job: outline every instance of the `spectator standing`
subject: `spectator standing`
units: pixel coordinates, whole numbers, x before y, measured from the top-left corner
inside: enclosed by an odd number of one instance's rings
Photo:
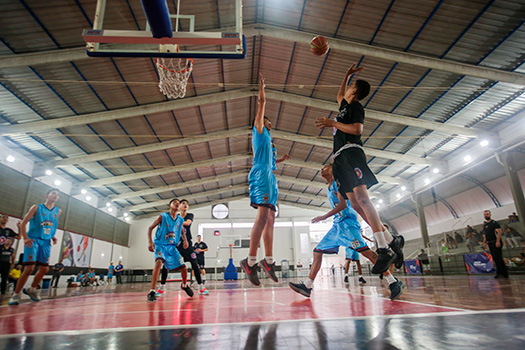
[[[17,265],[16,268],[12,269],[9,275],[9,280],[8,278],[9,283],[13,283],[14,284],[13,289],[17,288],[16,287],[16,285],[21,275],[22,271],[22,265]]]
[[[117,284],[122,284],[122,274],[124,270],[124,268],[122,264],[122,261],[119,261],[119,263],[115,268],[115,274],[117,282]]]
[[[202,278],[204,284],[206,279],[205,274],[206,276],[205,269],[205,252],[209,251],[208,250],[208,247],[206,243],[201,240],[202,236],[199,234],[197,237],[197,241],[194,245],[194,249],[196,254],[197,254],[197,262],[201,270]]]
[[[456,241],[456,242],[458,245],[464,242],[463,236],[458,232],[456,232],[458,231],[454,232],[454,237]]]
[[[0,216],[0,246],[3,246],[8,238],[17,239],[19,239],[19,234],[15,233],[11,228],[6,227],[7,224],[9,219],[8,215],[2,214]],[[17,226],[19,226],[19,223],[17,223]]]
[[[63,262],[58,262],[60,263],[55,264],[52,269],[53,276],[50,284],[53,288],[57,288],[60,277],[65,267],[62,263]],[[54,282],[54,286],[53,287],[53,282]]]
[[[502,239],[502,232],[500,224],[492,219],[490,210],[485,210],[484,215],[485,221],[483,225],[483,230],[484,238],[483,243],[488,245],[491,254],[494,262],[496,266],[496,274],[495,278],[508,278],[508,274],[507,269],[504,262],[502,254],[502,248],[503,244]]]
[[[2,246],[0,246],[0,270],[1,282],[0,287],[2,295],[6,293],[9,274],[11,266],[14,261],[14,250],[12,246],[12,239],[8,238]]]
[[[112,282],[112,278],[114,274],[115,267],[113,263],[114,262],[110,262],[110,264],[108,268],[108,284],[111,284]]]
[[[430,267],[430,263],[428,255],[423,248],[422,250],[421,248],[421,253],[418,255],[418,259],[421,263],[423,270],[424,273],[426,273],[430,274],[431,272]]]

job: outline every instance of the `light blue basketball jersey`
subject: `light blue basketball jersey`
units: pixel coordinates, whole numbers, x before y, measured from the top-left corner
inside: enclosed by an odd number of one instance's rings
[[[347,200],[347,207],[343,210],[335,215],[334,216],[334,222],[339,222],[347,218],[357,221],[357,215],[356,211],[352,208],[349,200]],[[330,203],[332,207],[332,209],[336,207],[339,203],[338,193],[338,189],[337,185],[334,180],[331,185],[327,188],[327,196]]]
[[[112,265],[110,265],[109,268],[109,273],[112,274],[113,274],[114,270],[114,266]]]
[[[172,244],[177,245],[181,238],[181,233],[184,220],[181,216],[177,214],[177,216],[174,220],[171,216],[169,212],[164,212],[166,213],[161,214],[162,220],[161,224],[157,228],[155,233],[154,244],[168,245]]]
[[[277,153],[275,146],[269,132],[266,127],[263,127],[263,133],[259,134],[256,127],[254,125],[252,132],[252,143],[254,158],[253,156],[252,166],[266,166],[271,167],[273,171],[276,169],[276,165]]]
[[[35,214],[31,219],[29,229],[27,233],[28,237],[32,239],[52,239],[55,235],[58,224],[58,219],[60,210],[57,206],[50,210],[43,204],[38,204],[38,208]]]

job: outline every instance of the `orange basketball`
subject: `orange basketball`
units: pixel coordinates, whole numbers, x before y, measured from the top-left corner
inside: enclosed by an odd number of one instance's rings
[[[316,55],[321,56],[325,55],[328,51],[329,49],[329,45],[326,38],[322,36],[317,36],[312,39],[312,40],[310,44],[310,49],[312,53]]]

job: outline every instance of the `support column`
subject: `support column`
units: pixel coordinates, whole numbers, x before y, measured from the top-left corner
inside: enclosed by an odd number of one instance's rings
[[[416,197],[415,204],[416,202],[417,217],[418,215],[420,225],[421,235],[423,239],[424,247],[428,249],[429,242],[429,238],[427,226],[426,219],[424,211],[424,207],[422,203],[422,193],[418,193],[415,197]]]
[[[507,152],[498,157],[500,159],[505,171],[506,177],[509,183],[510,188],[516,208],[516,212],[519,218],[519,225],[520,229],[518,231],[521,233],[525,232],[525,197],[523,192],[523,188],[520,181],[517,168],[515,165],[514,152]]]

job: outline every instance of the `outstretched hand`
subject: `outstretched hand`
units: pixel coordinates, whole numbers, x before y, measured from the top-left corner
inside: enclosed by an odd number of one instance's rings
[[[324,216],[319,216],[312,219],[311,222],[312,223],[317,223],[326,219],[327,218],[323,215]]]
[[[347,76],[349,76],[365,69],[364,65],[357,68],[356,67],[357,64],[355,62],[347,71]]]
[[[150,252],[154,252],[155,250],[155,246],[153,242],[149,242],[148,247],[148,248]]]
[[[334,120],[326,118],[327,117],[324,117],[320,118],[316,118],[314,123],[316,124],[314,125],[320,129],[332,127],[334,126],[335,122]]]
[[[259,81],[260,87],[262,89],[264,89],[266,85],[265,84],[265,79],[262,74],[261,72],[259,75],[260,79],[260,83]]]

